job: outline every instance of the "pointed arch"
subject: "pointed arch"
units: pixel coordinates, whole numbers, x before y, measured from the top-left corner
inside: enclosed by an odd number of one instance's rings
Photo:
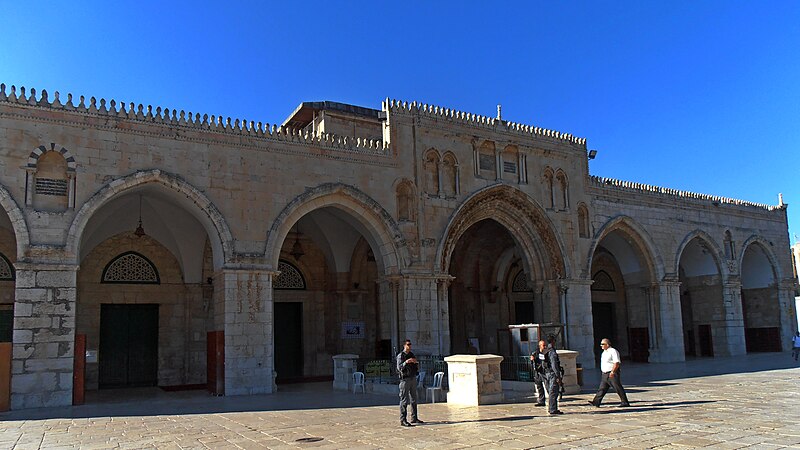
[[[766,239],[757,235],[752,235],[742,244],[741,251],[737,258],[737,263],[740,273],[743,266],[744,259],[747,249],[752,245],[758,245],[764,253],[770,264],[774,278],[776,283],[783,279],[781,269],[777,258],[771,248],[771,243]]]
[[[550,267],[549,273],[543,274],[544,278],[569,277],[571,272],[564,248],[555,227],[545,213],[543,208],[525,193],[508,185],[495,184],[478,191],[464,201],[451,215],[437,248],[436,259],[439,270],[445,274],[448,270],[452,254],[461,236],[474,224],[485,219],[493,219],[505,227],[517,241],[525,255],[524,260],[529,274],[533,274],[533,267]],[[537,255],[543,261],[537,262]]]
[[[665,267],[661,256],[658,251],[654,241],[647,231],[629,216],[618,216],[609,220],[598,230],[593,239],[586,257],[583,276],[585,278],[590,277],[593,257],[602,239],[615,231],[619,230],[628,235],[635,241],[636,245],[642,253],[653,281],[662,280],[665,275]]]
[[[674,268],[674,273],[679,273],[680,269],[681,256],[688,245],[695,239],[699,240],[711,249],[712,258],[717,267],[718,272],[726,278],[730,275],[726,264],[721,263],[726,259],[723,252],[716,243],[709,233],[699,229],[695,229],[686,236],[678,247],[675,255]]]
[[[332,207],[345,211],[363,227],[367,239],[378,257],[384,274],[394,274],[405,268],[408,257],[407,245],[397,224],[389,213],[377,202],[361,191],[354,187],[340,183],[326,183],[309,190],[295,198],[278,214],[268,232],[265,250],[265,258],[273,267],[277,267],[281,247],[292,226],[302,217],[315,210],[326,207]]]
[[[173,197],[181,204],[204,226],[211,242],[214,256],[215,267],[220,267],[233,256],[233,238],[224,216],[204,194],[187,182],[176,175],[157,169],[140,171],[112,181],[104,186],[82,205],[70,225],[67,236],[66,247],[68,254],[78,258],[83,232],[92,216],[101,208],[113,199],[132,189],[146,184],[155,183],[175,194]]]
[[[16,249],[17,253],[16,258],[19,261],[25,259],[25,254],[30,242],[29,228],[25,217],[17,203],[9,192],[4,186],[0,185],[0,205],[8,216],[12,226],[16,241]]]

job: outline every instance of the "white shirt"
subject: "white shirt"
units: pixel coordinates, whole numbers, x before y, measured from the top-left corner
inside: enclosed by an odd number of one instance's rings
[[[793,347],[798,348],[800,348],[800,336],[794,336],[793,339]]]
[[[602,354],[600,359],[601,371],[604,373],[612,371],[615,363],[619,363],[621,362],[619,354],[617,350],[609,346]]]

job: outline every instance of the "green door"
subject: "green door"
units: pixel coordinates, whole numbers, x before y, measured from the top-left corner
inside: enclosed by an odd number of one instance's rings
[[[158,340],[158,304],[119,305],[111,304],[101,304],[99,355],[99,388],[154,386],[157,384]]]

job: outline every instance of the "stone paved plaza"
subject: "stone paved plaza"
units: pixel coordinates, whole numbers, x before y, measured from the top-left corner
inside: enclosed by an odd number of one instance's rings
[[[629,365],[622,374],[633,406],[627,409],[616,408],[616,395],[610,392],[599,410],[587,404],[599,374],[595,371],[587,372],[584,393],[564,398],[561,417],[548,417],[544,408],[534,408],[530,396],[509,397],[506,404],[476,407],[455,407],[444,404],[422,404],[419,412],[426,424],[409,429],[399,427],[395,396],[333,392],[327,383],[285,386],[275,395],[242,397],[208,397],[200,391],[162,393],[156,390],[102,391],[103,397],[91,396],[87,405],[69,408],[54,408],[0,413],[0,448],[28,449],[41,448],[331,448],[625,448],[800,448],[800,424],[797,419],[800,400],[800,367],[785,352],[729,358],[701,359],[672,364]]]

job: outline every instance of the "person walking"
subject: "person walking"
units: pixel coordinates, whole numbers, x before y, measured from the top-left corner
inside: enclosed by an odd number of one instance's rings
[[[548,394],[548,411],[549,415],[560,415],[564,413],[558,409],[558,401],[560,386],[562,382],[560,366],[560,360],[555,347],[555,337],[551,335],[547,338],[548,344],[545,355],[545,362],[544,367],[545,371],[544,376]]]
[[[424,422],[418,418],[417,399],[417,376],[419,372],[419,364],[414,354],[411,350],[411,341],[407,339],[404,342],[404,349],[396,356],[396,367],[400,380],[399,386],[401,426],[409,427],[413,424],[422,424]],[[410,403],[411,407],[411,421],[407,421],[407,408]]]
[[[592,406],[599,407],[605,394],[609,391],[609,387],[613,387],[620,399],[619,407],[626,407],[630,406],[627,396],[621,382],[620,369],[621,360],[618,351],[612,347],[609,339],[605,338],[600,342],[603,349],[600,360],[602,376],[600,385],[598,391],[592,400],[588,401]]]
[[[798,355],[800,354],[800,331],[798,331],[792,340],[793,344],[792,355],[795,361],[799,360],[798,359]]]
[[[533,352],[530,357],[534,370],[534,382],[537,394],[537,403],[533,406],[540,407],[545,407],[545,390],[543,382],[545,379],[545,365],[547,349],[545,340],[538,340],[538,349]]]

